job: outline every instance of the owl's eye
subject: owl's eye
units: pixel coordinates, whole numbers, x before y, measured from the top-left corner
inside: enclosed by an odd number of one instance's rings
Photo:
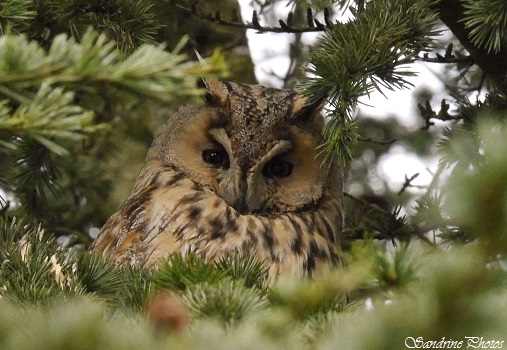
[[[227,152],[223,149],[207,149],[202,152],[202,160],[208,164],[226,169],[229,168],[229,158]]]
[[[264,167],[263,172],[264,176],[271,178],[282,178],[287,177],[291,175],[293,170],[293,164],[286,161],[278,158],[274,158]]]

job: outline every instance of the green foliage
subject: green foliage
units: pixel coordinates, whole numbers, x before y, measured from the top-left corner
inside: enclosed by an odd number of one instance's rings
[[[159,270],[155,273],[154,278],[157,284],[163,288],[173,288],[183,290],[192,287],[197,284],[206,282],[211,283],[215,283],[224,277],[223,272],[216,270],[212,264],[204,261],[194,254],[190,254],[186,260],[181,254],[175,254],[161,262]]]
[[[124,52],[131,52],[143,43],[154,43],[156,34],[160,26],[153,8],[153,2],[144,0],[135,2],[123,0],[107,1],[93,1],[71,0],[60,1],[48,0],[27,1],[9,0],[2,4],[2,13],[0,17],[0,34],[5,34],[10,31],[17,33],[29,33],[31,38],[35,38],[44,45],[51,42],[58,33],[66,33],[78,38],[84,35],[88,28],[92,27],[103,32],[116,43],[117,48]]]
[[[79,288],[69,287],[62,272],[71,269],[65,258],[65,253],[58,249],[54,240],[44,238],[44,233],[40,227],[33,227],[15,219],[10,222],[0,218],[0,258],[3,262],[0,266],[0,279],[3,288],[2,295],[6,299],[15,301],[21,304],[27,303],[40,304],[46,304],[57,296],[61,296],[65,292],[78,292]]]
[[[476,237],[481,237],[481,242],[485,244],[486,252],[493,257],[506,254],[507,224],[505,195],[507,191],[507,161],[505,153],[507,136],[504,123],[485,119],[478,124],[475,136],[480,146],[480,164],[476,165],[474,171],[463,168],[456,169],[452,175],[451,184],[448,189],[448,200],[446,209],[458,225],[470,232]],[[451,141],[455,144],[454,148],[458,147],[458,138]]]
[[[94,293],[104,298],[114,298],[124,285],[122,283],[122,276],[121,272],[114,263],[98,255],[84,254],[80,259],[76,267],[76,273],[79,282],[87,293]]]
[[[31,9],[32,1],[28,0],[10,0],[3,2],[0,9],[1,13],[0,18],[0,35],[6,34],[10,30],[17,32],[27,27],[29,23],[35,16],[36,12]]]
[[[466,26],[471,29],[470,34],[470,38],[474,44],[480,47],[485,47],[490,52],[498,52],[507,45],[507,5],[505,1],[501,0],[464,0],[463,4],[466,16],[463,21]]]
[[[401,1],[382,0],[369,2],[364,9],[356,13],[355,18],[350,22],[338,25],[327,31],[314,47],[309,61],[311,65],[306,70],[309,76],[299,85],[312,102],[326,97],[331,105],[329,112],[331,118],[324,131],[328,140],[326,150],[333,154],[338,153],[342,162],[350,159],[351,155],[345,145],[356,141],[355,129],[350,127],[352,113],[358,102],[358,98],[374,91],[382,91],[382,87],[391,90],[409,87],[411,83],[405,79],[415,74],[403,67],[415,61],[421,51],[429,50],[432,46],[431,38],[439,33],[435,28],[437,16],[429,10],[429,1],[416,1],[407,0]]]
[[[63,1],[46,1],[49,10],[57,20],[68,24],[71,34],[78,37],[86,32],[87,28],[91,26],[104,32],[111,38],[116,41],[119,49],[125,52],[130,52],[143,43],[154,43],[154,37],[159,26],[153,9],[153,2],[144,0],[140,1],[117,0],[104,2],[99,0],[92,1],[74,0],[65,0]]]
[[[180,290],[188,289],[198,284],[206,283],[213,284],[229,277],[239,282],[242,281],[246,288],[251,288],[255,287],[262,290],[266,287],[268,280],[267,268],[253,256],[246,257],[236,256],[219,259],[216,263],[210,263],[203,260],[194,254],[189,254],[185,257],[181,254],[174,254],[170,257],[163,260],[154,275],[153,279],[157,285],[163,288],[172,288]]]
[[[60,173],[54,161],[54,156],[48,148],[39,146],[41,145],[33,140],[29,140],[23,141],[19,140],[17,142],[9,144],[16,147],[14,154],[18,160],[18,163],[14,169],[17,170],[15,189],[19,197],[19,200],[26,205],[26,211],[37,216],[48,202],[48,192],[57,193],[56,181],[60,178]]]
[[[100,139],[108,131],[106,123],[99,123],[98,118],[107,121],[119,112],[114,106],[126,102],[127,108],[141,99],[150,99],[154,105],[168,104],[180,99],[196,97],[200,92],[195,85],[196,78],[217,74],[226,69],[218,50],[207,63],[186,62],[186,55],[179,53],[185,42],[184,38],[172,53],[166,51],[163,45],[142,45],[128,56],[116,49],[116,43],[105,36],[90,29],[83,33],[80,43],[64,34],[56,35],[48,49],[20,34],[7,34],[0,37],[0,148],[2,167],[0,174],[4,188],[14,193],[21,203],[19,214],[27,214],[52,226],[61,227],[64,211],[75,208],[69,215],[80,227],[73,227],[72,233],[81,238],[82,243],[89,241],[80,230],[89,223],[79,223],[93,214],[75,215],[81,211],[80,203],[94,197],[100,202],[107,195],[105,179],[97,174],[99,169],[92,162],[104,157],[104,152],[94,140]],[[56,198],[61,199],[62,193],[67,195],[67,204],[54,207]],[[103,195],[82,192],[87,189]],[[105,94],[111,96],[98,103]],[[87,176],[86,168],[94,175]],[[81,169],[74,169],[78,163]]]
[[[345,302],[343,285],[336,279],[336,275],[332,277],[316,281],[304,280],[282,279],[275,286],[269,295],[270,300],[275,306],[286,310],[293,319],[298,320],[307,320],[319,314],[329,312],[339,312],[344,308]]]
[[[257,259],[253,256],[248,256],[246,257],[237,255],[232,257],[223,258],[216,263],[217,269],[224,272],[225,275],[230,277],[235,280],[242,280],[247,288],[257,287],[261,290],[267,288],[268,276],[268,269]]]
[[[143,309],[149,299],[155,291],[155,284],[152,279],[153,271],[147,269],[143,269],[135,266],[126,266],[122,268],[122,273],[124,280],[123,285],[118,294],[119,303],[125,311],[132,311],[137,312]]]
[[[75,273],[73,277],[81,289],[88,294],[94,295],[101,299],[107,300],[112,306],[121,307],[127,311],[139,311],[143,309],[155,288],[155,284],[152,277],[153,273],[151,270],[141,268],[134,266],[124,266],[120,267],[115,263],[99,255],[82,254],[75,264]]]
[[[80,260],[81,267],[73,271],[64,291],[36,307],[27,305],[28,299],[15,299],[25,307],[14,306],[7,300],[0,300],[0,344],[4,349],[19,348],[19,335],[30,333],[33,344],[22,348],[53,349],[66,349],[79,343],[82,348],[117,347],[162,349],[170,345],[194,348],[221,349],[225,347],[260,348],[334,348],[338,343],[344,348],[402,348],[406,342],[421,336],[426,340],[454,339],[464,341],[466,336],[477,336],[501,341],[507,324],[505,294],[506,271],[496,264],[487,264],[487,258],[479,246],[472,245],[445,252],[427,246],[405,245],[381,257],[372,244],[355,246],[346,268],[312,280],[282,279],[271,288],[269,294],[265,296],[258,287],[249,288],[240,280],[229,277],[197,283],[180,292],[194,320],[189,330],[181,334],[162,334],[149,324],[138,308],[130,309],[120,302],[123,289],[140,285],[128,282],[107,297],[108,303],[102,303],[103,297],[95,291],[92,297],[69,294],[74,284],[81,284],[92,275],[86,272],[88,263],[98,284],[119,286],[118,277],[110,278],[116,268],[116,276],[122,275],[124,270],[96,257],[84,255]],[[10,280],[19,279],[18,275],[3,275],[2,281],[10,282],[2,291],[3,299],[11,299],[9,289],[16,285]],[[358,301],[373,297],[373,309],[368,310]],[[356,301],[345,303],[345,291]],[[89,294],[90,281],[81,293]],[[48,288],[42,282],[36,288]],[[194,256],[191,266],[198,266]],[[138,269],[132,272],[137,275],[142,271]]]
[[[225,63],[216,46],[222,43],[231,62],[237,62],[234,50],[244,44],[245,35],[223,27],[215,29],[180,14],[173,3],[145,1],[36,1],[5,1],[0,9],[0,188],[0,244],[0,349],[133,349],[200,348],[325,349],[402,348],[418,339],[439,341],[443,338],[466,342],[465,335],[504,342],[507,320],[505,252],[507,219],[506,98],[488,78],[485,84],[460,47],[436,42],[437,3],[427,0],[336,1],[335,10],[352,9],[350,21],[327,29],[309,54],[308,76],[300,85],[301,91],[313,101],[328,98],[330,119],[324,131],[329,142],[320,150],[338,152],[343,164],[351,160],[346,184],[359,190],[347,195],[344,266],[317,274],[313,279],[284,277],[270,279],[263,264],[252,257],[236,256],[209,263],[192,254],[174,255],[155,267],[119,266],[106,258],[82,251],[90,241],[88,230],[96,230],[119,203],[113,203],[112,196],[125,199],[119,188],[129,189],[137,170],[134,158],[141,159],[153,133],[180,102],[199,96],[194,81],[199,77],[225,73]],[[412,87],[408,79],[415,73],[410,64],[425,59],[421,52],[446,47],[446,52],[432,61],[448,62],[447,86],[457,108],[443,102],[439,113],[432,111],[430,91],[417,91],[421,100],[429,100],[420,110],[428,131],[405,128],[392,118],[381,121],[355,114],[358,99],[372,92]],[[434,156],[435,144],[441,161],[430,185],[414,197],[409,179],[400,191],[377,190],[367,183],[378,159],[390,150],[391,141],[421,156]],[[466,10],[459,22],[465,25],[473,44],[503,57],[507,13],[504,1],[464,1],[457,3]],[[147,310],[153,297],[169,289],[182,300],[192,324],[182,333],[151,325]],[[203,63],[191,63],[183,52],[193,47],[212,56]],[[445,120],[446,129],[441,136],[433,127],[435,118]],[[469,98],[468,93],[487,87],[487,97]],[[215,1],[198,6],[225,9],[231,5]],[[312,3],[319,10],[333,3],[325,0]],[[172,51],[157,43],[169,41]],[[292,62],[304,62],[307,58],[297,56]],[[233,80],[245,78],[240,72]],[[269,1],[262,10],[269,12]]]
[[[376,261],[376,266],[378,270],[379,280],[379,285],[387,289],[390,287],[406,287],[408,286],[417,279],[416,273],[417,269],[415,263],[417,252],[413,249],[409,249],[407,244],[404,244],[393,252],[381,253],[383,252],[377,252]]]
[[[68,349],[97,349],[101,348],[114,349],[139,349],[143,348],[158,349],[167,348],[168,339],[155,337],[150,326],[145,322],[128,317],[115,316],[109,319],[105,317],[107,311],[102,304],[91,298],[60,300],[50,307],[38,308],[28,307],[21,309],[4,301],[0,301],[0,348],[5,349],[61,350]]]
[[[466,336],[503,341],[503,337],[501,327],[505,327],[506,320],[504,311],[505,305],[504,292],[494,285],[506,277],[496,275],[497,271],[487,270],[476,249],[470,247],[463,250],[457,250],[452,253],[438,253],[425,261],[426,265],[422,272],[422,281],[413,292],[403,296],[397,295],[389,305],[379,305],[371,311],[337,315],[331,320],[321,348],[331,348],[336,344],[346,344],[345,348],[369,348],[382,349],[403,348],[406,341],[411,342],[421,337],[426,341],[430,340],[439,341],[444,337],[448,340],[453,339],[467,343]],[[480,293],[485,285],[491,293]]]
[[[170,101],[182,96],[198,93],[193,84],[196,77],[219,73],[224,67],[217,52],[211,60],[214,66],[185,62],[186,56],[177,53],[185,41],[182,41],[172,54],[165,51],[163,46],[143,45],[127,57],[115,48],[115,43],[103,35],[89,29],[83,36],[80,43],[64,34],[56,36],[47,52],[35,42],[27,40],[23,35],[5,35],[0,38],[0,66],[2,93],[21,102],[28,100],[24,96],[29,87],[38,86],[44,81],[46,85],[67,84],[74,88],[79,84],[85,84],[91,88],[116,88],[129,91],[138,95],[165,101]]]
[[[216,319],[225,326],[232,326],[247,316],[266,307],[267,303],[266,297],[258,290],[254,288],[248,288],[242,283],[229,278],[225,278],[217,282],[205,283],[198,284],[188,289],[184,295],[185,300],[191,308],[195,317],[199,318],[212,317]]]
[[[93,111],[85,111],[79,106],[73,105],[74,93],[70,92],[64,92],[62,88],[53,88],[46,82],[41,85],[39,90],[32,100],[26,105],[23,104],[12,113],[7,107],[8,100],[4,100],[2,106],[6,109],[0,112],[0,130],[10,131],[15,129],[15,134],[20,137],[29,138],[39,143],[58,156],[68,155],[68,151],[57,143],[59,141],[63,142],[67,141],[76,142],[86,139],[84,135],[98,131],[102,127],[93,125]],[[12,143],[8,144],[4,143],[6,147],[12,147]]]

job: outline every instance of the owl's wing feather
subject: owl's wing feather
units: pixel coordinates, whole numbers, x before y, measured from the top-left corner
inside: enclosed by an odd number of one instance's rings
[[[100,252],[105,256],[109,256],[114,260],[121,263],[127,262],[139,265],[144,265],[146,247],[142,243],[142,239],[151,208],[151,194],[157,187],[152,185],[133,193],[118,211],[111,216],[103,227],[97,238],[91,246],[91,251]]]
[[[116,261],[133,263],[143,266],[149,266],[177,251],[183,254],[193,252],[208,257],[216,257],[235,250],[239,251],[247,238],[243,233],[234,239],[229,235],[228,248],[224,248],[223,239],[231,228],[244,233],[245,229],[237,219],[238,214],[223,201],[211,192],[196,184],[174,168],[165,166],[161,162],[151,160],[143,169],[141,173],[145,187],[136,185],[134,192],[123,205],[105,224],[91,248],[94,252],[101,252]],[[227,222],[235,224],[222,225]]]

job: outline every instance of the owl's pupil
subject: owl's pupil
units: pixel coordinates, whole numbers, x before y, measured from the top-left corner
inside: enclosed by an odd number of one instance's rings
[[[280,178],[287,177],[291,175],[293,170],[293,164],[283,160],[275,158],[268,163],[263,170],[263,174],[268,177],[273,178]]]
[[[224,168],[228,168],[229,166],[229,159],[226,151],[225,150],[217,149],[207,149],[209,150],[204,150],[202,153],[202,157],[203,161],[211,165]]]

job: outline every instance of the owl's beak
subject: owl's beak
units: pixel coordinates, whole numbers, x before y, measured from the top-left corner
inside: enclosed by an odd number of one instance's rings
[[[248,211],[248,206],[245,200],[244,201],[244,197],[240,197],[242,198],[238,198],[232,205],[232,206],[236,211],[242,215],[246,214]]]
[[[229,202],[229,203],[236,211],[242,215],[248,214],[253,212],[257,210],[261,207],[262,203],[260,199],[262,196],[256,190],[255,186],[252,185],[252,179],[247,177],[247,180],[243,179],[237,186],[236,198]]]
[[[247,184],[244,180],[244,176],[243,178],[243,182],[242,180],[237,187],[238,189],[236,198],[230,204],[234,209],[242,215],[248,213],[249,209],[248,201],[247,198],[248,188]]]

